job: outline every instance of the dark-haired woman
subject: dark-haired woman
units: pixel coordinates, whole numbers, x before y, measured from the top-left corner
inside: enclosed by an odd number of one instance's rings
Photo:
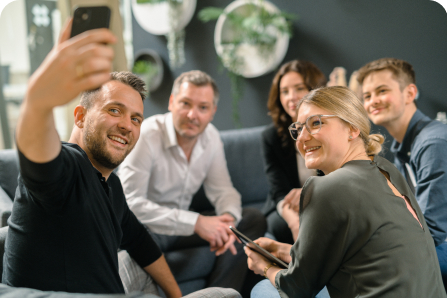
[[[268,230],[279,242],[293,244],[297,237],[299,223],[297,214],[290,205],[297,205],[302,186],[309,177],[316,174],[316,170],[309,170],[305,167],[303,159],[295,148],[294,142],[289,135],[288,128],[297,118],[296,106],[300,99],[314,89],[326,85],[327,81],[325,75],[311,62],[300,60],[293,60],[281,66],[273,80],[267,105],[273,122],[262,134],[262,146],[265,163],[265,169],[270,185],[270,193],[264,208],[268,223]],[[291,204],[284,204],[285,200]]]

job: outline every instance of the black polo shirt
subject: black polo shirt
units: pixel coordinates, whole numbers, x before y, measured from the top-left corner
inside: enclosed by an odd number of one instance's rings
[[[101,175],[92,165],[84,151],[77,144],[63,143],[60,154],[52,161],[42,164],[32,162],[19,152],[20,172],[12,214],[8,222],[10,226],[5,248],[3,276],[3,283],[16,287],[25,287],[48,291],[61,291],[83,293],[124,293],[118,270],[117,249],[127,250],[133,259],[143,268],[161,257],[161,251],[143,226],[128,208],[119,178],[113,172],[107,181]]]

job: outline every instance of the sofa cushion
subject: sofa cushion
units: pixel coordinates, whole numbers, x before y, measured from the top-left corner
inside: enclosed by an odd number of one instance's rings
[[[18,184],[17,180],[19,172],[18,155],[16,150],[10,149],[5,150],[0,150],[0,185],[12,200],[14,199],[16,189]]]

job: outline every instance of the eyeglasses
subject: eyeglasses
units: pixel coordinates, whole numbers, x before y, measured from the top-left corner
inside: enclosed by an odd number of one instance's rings
[[[336,115],[312,115],[306,119],[305,123],[295,122],[291,124],[288,128],[292,138],[295,140],[299,137],[302,131],[304,126],[305,126],[308,132],[312,135],[316,134],[317,133],[321,130],[322,124],[322,118],[325,117],[340,117]]]

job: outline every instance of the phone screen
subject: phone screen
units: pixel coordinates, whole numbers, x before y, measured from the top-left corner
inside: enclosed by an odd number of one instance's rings
[[[71,37],[75,36],[88,30],[103,28],[109,28],[110,19],[111,15],[111,11],[109,7],[105,6],[92,6],[90,7],[79,7],[74,11],[72,28],[71,31]]]

